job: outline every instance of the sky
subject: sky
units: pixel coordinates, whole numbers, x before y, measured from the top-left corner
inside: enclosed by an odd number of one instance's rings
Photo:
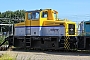
[[[58,13],[58,18],[63,19],[68,19],[73,21],[78,22],[85,20],[86,22],[86,20],[90,20],[90,0],[0,0],[0,12],[4,12],[9,10],[13,11],[18,10],[24,10],[22,9],[29,11],[30,10],[43,9],[50,8],[58,11],[59,15]]]

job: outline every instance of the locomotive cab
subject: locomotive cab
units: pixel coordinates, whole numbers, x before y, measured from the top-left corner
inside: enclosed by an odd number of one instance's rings
[[[25,20],[26,23],[31,25],[32,26],[43,26],[43,21],[48,21],[52,20],[50,21],[55,21],[55,18],[57,18],[57,14],[58,12],[54,10],[48,9],[43,10],[39,9],[41,10],[30,11],[26,11],[25,16],[26,17]],[[55,16],[54,17],[54,15],[55,15]]]

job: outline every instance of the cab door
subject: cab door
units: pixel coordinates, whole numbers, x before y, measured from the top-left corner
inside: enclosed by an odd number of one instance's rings
[[[28,18],[26,24],[27,25],[26,29],[27,35],[35,36],[39,36],[40,34],[39,29],[40,29],[39,25],[40,27],[39,18],[39,11],[30,11],[32,12],[28,12]]]
[[[31,13],[29,13],[27,12],[25,16],[26,17],[28,18],[25,18],[26,22],[25,20],[26,30],[26,36],[31,36]]]
[[[39,17],[40,13],[39,11],[33,11],[31,14],[31,36],[39,36],[40,34],[40,15]]]

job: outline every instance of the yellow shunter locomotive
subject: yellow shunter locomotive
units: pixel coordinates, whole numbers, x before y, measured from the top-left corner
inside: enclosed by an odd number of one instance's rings
[[[58,18],[58,12],[56,10],[48,9],[39,9],[41,10],[26,11],[25,14],[25,21],[23,22],[18,23],[14,25],[14,34],[13,36],[9,36],[9,45],[12,45],[16,47],[28,48],[47,49],[65,49],[69,50],[70,49],[74,49],[76,46],[76,39],[77,33],[76,26],[76,22],[73,22],[69,20],[65,19],[62,20]]]

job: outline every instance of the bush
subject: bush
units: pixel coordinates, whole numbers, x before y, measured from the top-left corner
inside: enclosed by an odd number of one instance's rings
[[[0,43],[1,45],[4,41],[5,40],[5,36],[0,36]],[[7,42],[3,43],[6,45],[9,43]]]

